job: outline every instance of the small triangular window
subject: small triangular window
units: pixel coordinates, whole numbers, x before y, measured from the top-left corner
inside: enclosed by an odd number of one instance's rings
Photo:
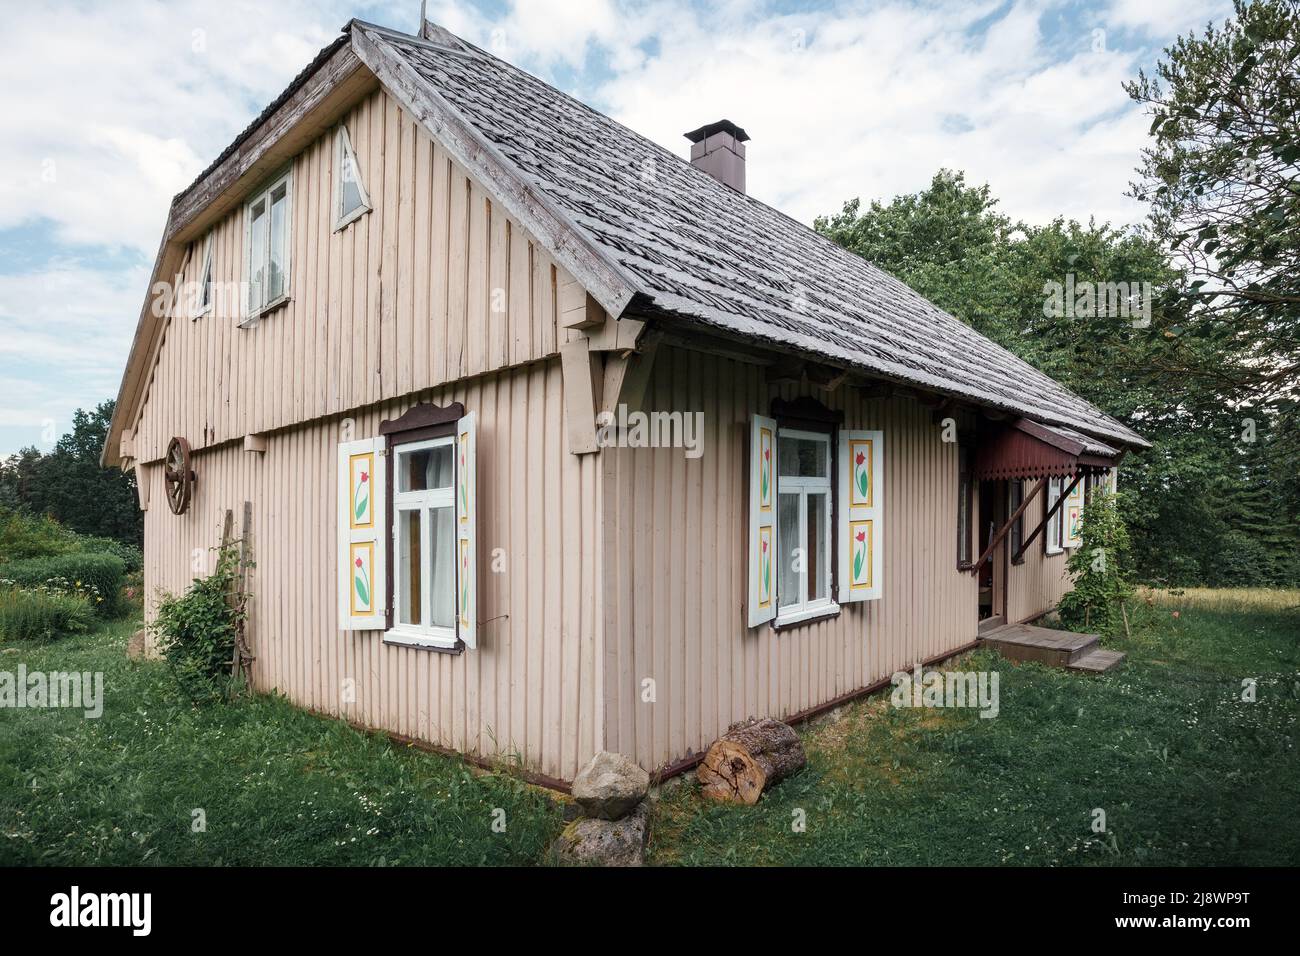
[[[340,126],[337,137],[335,190],[336,204],[335,231],[342,228],[370,209],[369,198],[364,186],[354,150],[345,126]]]

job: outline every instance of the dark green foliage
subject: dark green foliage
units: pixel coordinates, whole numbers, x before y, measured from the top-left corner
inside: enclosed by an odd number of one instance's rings
[[[116,555],[123,560],[128,574],[141,570],[143,562],[142,552],[139,546],[116,539],[78,534],[62,526],[52,516],[32,514],[0,507],[0,570],[4,562],[29,558],[54,556],[75,553],[107,553]]]
[[[158,603],[156,619],[149,625],[158,636],[159,648],[183,692],[193,703],[200,704],[227,698],[233,689],[229,673],[238,630],[244,615],[244,605],[235,592],[237,577],[237,553],[232,547],[221,552],[216,569],[210,576],[194,579],[189,589],[182,595],[166,595]]]
[[[1069,554],[1067,566],[1073,577],[1073,589],[1063,597],[1058,606],[1061,621],[1068,628],[1085,632],[1119,635],[1124,627],[1122,608],[1134,591],[1129,581],[1129,537],[1113,495],[1095,494],[1083,511],[1080,546]]]
[[[85,597],[56,591],[0,586],[0,638],[14,640],[38,640],[47,641],[88,630],[94,619],[90,603]]]
[[[1234,0],[1234,16],[1221,25],[1176,39],[1150,76],[1143,72],[1124,87],[1133,100],[1149,109],[1151,145],[1144,153],[1133,195],[1151,204],[1151,228],[1175,253],[1193,279],[1182,293],[1192,308],[1189,322],[1174,334],[1233,342],[1237,347],[1211,364],[1188,360],[1178,370],[1186,375],[1210,378],[1243,397],[1262,402],[1293,394],[1300,380],[1300,234],[1294,226],[1300,219],[1300,4],[1294,0]]]
[[[0,562],[64,554],[84,549],[82,539],[61,525],[49,515],[36,515],[0,507]]]
[[[89,592],[88,598],[96,613],[103,617],[115,615],[121,607],[121,591],[126,574],[125,563],[117,555],[102,553],[70,553],[50,557],[34,558],[0,564],[0,580],[7,580],[29,589],[52,584],[57,588]]]
[[[99,461],[115,403],[107,400],[90,412],[78,409],[74,416],[72,430],[61,437],[50,454],[41,454],[36,448],[28,448],[0,463],[0,507],[36,515],[50,515],[68,529],[86,535],[111,538],[138,546],[143,542],[143,514],[139,511],[134,475],[114,468],[101,468]]]
[[[1254,402],[1213,370],[1257,361],[1257,343],[1211,334],[1189,324],[1188,282],[1156,238],[1146,232],[1057,220],[1041,227],[1015,223],[999,212],[987,186],[969,187],[961,174],[940,170],[926,190],[863,210],[857,200],[846,204],[839,215],[817,219],[817,229],[897,277],[1146,437],[1155,447],[1126,457],[1121,470],[1122,514],[1131,532],[1134,571],[1138,580],[1172,585],[1216,584],[1293,585],[1300,580],[1300,446],[1294,406],[1280,399]],[[1046,290],[1072,276],[1076,284],[1111,282],[1151,289],[1150,324],[1144,316],[1053,314]],[[1185,374],[1193,364],[1206,374]]]

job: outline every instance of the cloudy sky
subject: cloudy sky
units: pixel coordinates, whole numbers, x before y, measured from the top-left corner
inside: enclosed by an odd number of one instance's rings
[[[1153,63],[1173,37],[1230,13],[1228,0],[1142,0],[961,2],[689,0],[428,0],[430,18],[551,82],[684,156],[683,131],[724,116],[749,131],[749,192],[807,223],[852,197],[885,198],[922,188],[940,166],[964,170],[971,181],[989,183],[1009,215],[1038,223],[1063,215],[1131,224],[1143,211],[1123,196],[1149,124],[1128,102],[1120,83]],[[115,0],[111,3],[26,3],[6,10],[6,56],[0,59],[0,111],[7,120],[0,179],[0,456],[32,444],[45,450],[69,425],[72,411],[115,396],[170,201],[353,16],[414,33],[420,2],[349,3],[344,0]]]

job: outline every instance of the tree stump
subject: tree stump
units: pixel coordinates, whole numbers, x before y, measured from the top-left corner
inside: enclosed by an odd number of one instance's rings
[[[790,726],[770,718],[752,719],[735,724],[711,746],[697,770],[697,775],[704,795],[714,799],[751,805],[757,801],[766,788],[793,774],[806,764],[806,756],[798,736]]]

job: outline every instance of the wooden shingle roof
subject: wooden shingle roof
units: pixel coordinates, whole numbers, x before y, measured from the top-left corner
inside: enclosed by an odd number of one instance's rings
[[[784,348],[884,378],[1077,429],[1128,445],[1147,445],[1135,432],[941,309],[893,277],[780,212],[721,183],[683,159],[531,75],[435,27],[426,40],[352,24],[399,56],[594,244],[605,251],[646,305],[658,314],[707,325],[723,333]]]

